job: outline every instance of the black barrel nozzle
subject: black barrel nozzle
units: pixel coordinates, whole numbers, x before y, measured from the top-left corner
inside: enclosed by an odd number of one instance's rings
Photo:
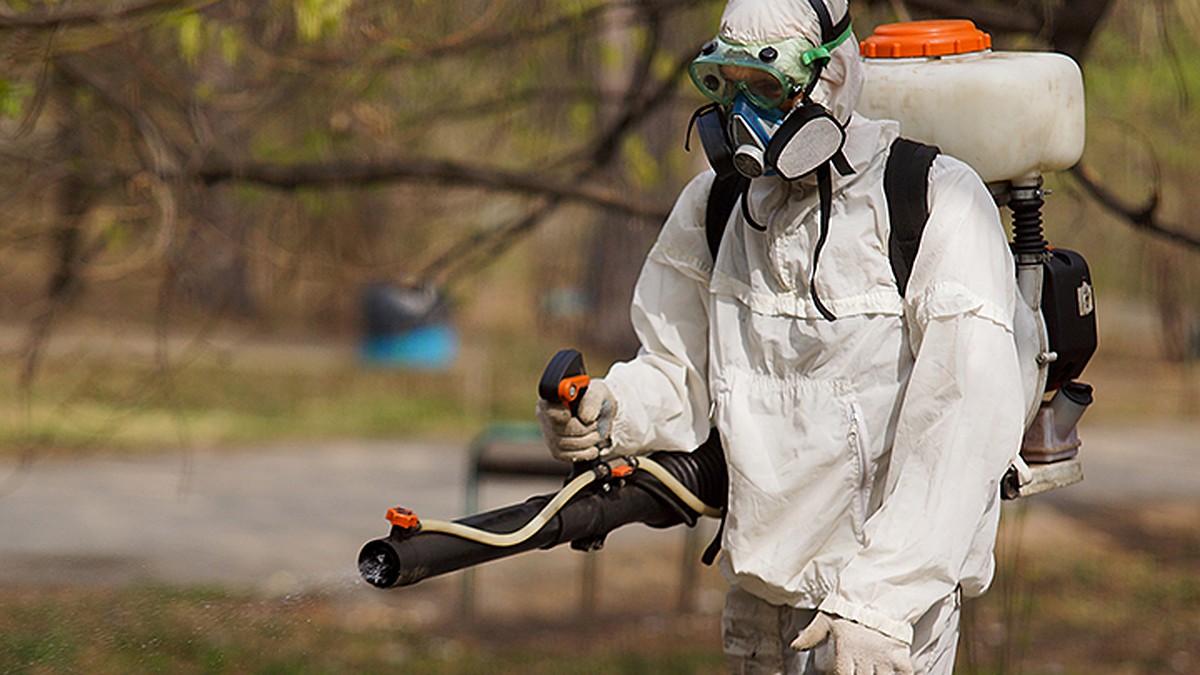
[[[389,588],[395,585],[399,579],[401,563],[395,549],[384,539],[377,539],[365,544],[359,555],[358,566],[361,577],[368,583],[378,588]]]

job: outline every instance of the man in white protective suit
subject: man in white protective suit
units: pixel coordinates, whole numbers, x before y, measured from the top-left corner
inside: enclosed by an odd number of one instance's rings
[[[1015,271],[1005,234],[990,192],[969,166],[942,154],[932,162],[926,188],[929,215],[903,296],[889,260],[889,212],[883,186],[884,166],[899,124],[867,119],[853,112],[864,79],[845,0],[729,0],[716,36],[690,68],[693,81],[723,112],[739,172],[752,177],[727,223],[715,260],[706,241],[706,206],[715,173],[705,172],[686,185],[645,262],[632,302],[632,321],[642,345],[636,359],[614,365],[603,379],[593,380],[574,418],[562,405],[539,403],[539,417],[553,455],[576,462],[606,455],[695,449],[717,428],[726,455],[729,489],[720,566],[729,583],[722,624],[723,647],[732,672],[951,673],[956,649],[961,598],[982,595],[990,584],[1000,508],[998,483],[1019,450],[1026,404],[1013,334]]]

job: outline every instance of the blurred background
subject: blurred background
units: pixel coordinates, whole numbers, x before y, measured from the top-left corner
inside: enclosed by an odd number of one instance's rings
[[[556,349],[578,347],[594,375],[636,351],[627,308],[640,265],[679,189],[706,164],[697,142],[684,150],[689,116],[703,101],[681,74],[720,17],[720,0],[65,0],[0,2],[0,632],[0,672],[720,672],[720,575],[697,569],[685,532],[619,531],[601,553],[537,552],[482,567],[467,587],[459,573],[401,590],[377,591],[358,582],[353,560],[362,541],[385,534],[384,510],[398,503],[444,519],[464,513],[472,443],[497,423],[518,422],[513,438],[539,454],[532,422],[537,378]],[[1088,257],[1097,295],[1101,347],[1082,378],[1095,386],[1097,401],[1083,421],[1085,483],[1006,506],[995,589],[967,608],[960,672],[1200,673],[1200,256],[1200,159],[1200,0],[854,1],[852,11],[860,40],[878,24],[913,18],[972,18],[1002,49],[1062,51],[1081,62],[1087,91],[1088,145],[1080,166],[1047,179],[1047,238]],[[555,489],[555,481],[504,480],[484,484],[479,505],[487,509]]]

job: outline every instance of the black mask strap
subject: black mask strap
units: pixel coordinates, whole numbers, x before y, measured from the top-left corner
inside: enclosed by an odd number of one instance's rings
[[[826,48],[844,34],[850,26],[851,20],[848,9],[840,21],[835,24],[825,0],[808,0],[817,17],[821,30],[821,42]],[[812,63],[813,69],[810,79],[804,90],[805,100],[811,94],[828,60],[827,57],[816,60]]]
[[[752,217],[748,206],[749,196],[749,192],[751,181],[747,180],[740,199],[741,203],[741,210],[744,218],[749,225],[755,230],[759,232],[766,232],[766,227],[761,225]]]
[[[848,11],[838,23],[834,25],[829,9],[823,0],[808,0],[817,16],[821,29],[821,38],[823,44],[827,44],[837,39],[848,27],[850,23],[850,17]]]
[[[810,295],[817,309],[826,320],[833,321],[837,318],[824,306],[818,295],[815,282],[819,257],[828,236],[832,204],[832,177],[829,163],[824,163],[817,170],[820,217],[819,237],[814,252],[810,278]]]
[[[690,139],[693,128],[698,131],[703,149],[710,165],[719,176],[725,176],[737,172],[733,162],[732,152],[727,136],[723,109],[717,103],[711,103],[698,108],[693,114],[689,122],[687,136],[685,140],[685,149],[690,150]]]
[[[848,176],[856,173],[841,149],[833,157],[831,160],[834,167],[841,176]]]
[[[697,120],[707,113],[712,112],[720,106],[714,102],[702,106],[694,111],[690,117],[686,132],[684,148],[686,152],[690,152],[690,140],[693,130],[696,126]]]

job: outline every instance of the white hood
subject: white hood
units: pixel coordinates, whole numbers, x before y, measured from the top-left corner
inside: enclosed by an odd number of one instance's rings
[[[807,0],[730,0],[723,13],[718,34],[723,40],[740,44],[766,42],[800,36],[817,45],[822,43],[819,19]],[[864,76],[858,53],[858,40],[853,35],[833,51],[831,60],[823,70],[820,80],[812,95],[813,100],[825,106],[841,123],[846,124],[857,103],[863,84]],[[836,24],[848,11],[848,0],[823,0],[829,8],[832,20]]]

